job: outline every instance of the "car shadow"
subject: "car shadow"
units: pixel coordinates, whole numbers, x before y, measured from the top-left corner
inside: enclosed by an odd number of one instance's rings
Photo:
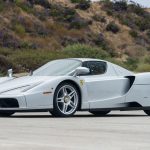
[[[149,117],[147,115],[143,114],[139,115],[138,113],[138,115],[134,114],[110,114],[103,116],[95,116],[91,114],[86,114],[88,115],[84,114],[85,115],[81,114],[77,114],[71,117],[68,118],[108,118],[123,117]],[[33,115],[19,114],[18,116],[17,114],[10,117],[11,118],[56,118],[51,115],[35,115],[37,114]],[[63,118],[61,117],[56,117],[59,118]]]
[[[97,117],[95,118],[100,117],[105,117],[103,118],[112,117],[144,117],[148,116],[143,114],[139,115],[137,115],[133,114],[135,115],[131,114],[110,114],[102,116],[86,115],[76,115],[72,117],[78,117],[76,118],[80,117],[78,118],[82,117],[80,118],[85,117],[85,118],[88,117],[93,117],[91,118]]]

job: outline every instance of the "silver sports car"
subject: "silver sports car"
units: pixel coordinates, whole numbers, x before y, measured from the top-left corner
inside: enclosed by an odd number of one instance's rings
[[[56,60],[49,62],[43,66],[36,70],[31,74],[27,76],[17,78],[12,76],[11,71],[9,73],[9,80],[0,83],[0,116],[9,116],[17,112],[42,111],[49,111],[53,116],[58,117],[68,117],[73,115],[77,111],[88,111],[95,115],[104,115],[108,114],[111,110],[119,110],[123,111],[128,110],[144,110],[147,115],[150,115],[150,73],[135,74],[119,66],[109,62],[97,59],[77,58],[71,58],[69,59],[64,59]]]

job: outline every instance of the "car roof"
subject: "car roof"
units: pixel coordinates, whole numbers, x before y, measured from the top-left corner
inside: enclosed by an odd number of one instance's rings
[[[89,58],[69,58],[67,59],[72,59],[82,61],[82,62],[89,61],[100,61],[107,62],[107,61],[99,59]]]

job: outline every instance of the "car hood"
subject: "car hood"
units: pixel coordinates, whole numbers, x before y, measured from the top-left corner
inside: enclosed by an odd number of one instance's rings
[[[0,77],[0,84],[11,80],[14,78],[6,77]]]
[[[5,82],[4,81],[1,85],[0,83],[0,93],[2,93],[13,90],[14,89],[16,89],[24,87],[29,87],[34,85],[39,84],[43,82],[51,79],[51,80],[57,77],[40,76],[24,76],[26,77],[15,78],[9,81]]]

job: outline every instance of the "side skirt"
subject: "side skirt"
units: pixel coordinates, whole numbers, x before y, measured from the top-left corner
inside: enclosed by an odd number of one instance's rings
[[[123,111],[127,111],[142,110],[150,110],[150,106],[148,106],[144,107],[139,104],[140,103],[134,102],[130,102],[128,103],[124,103],[124,106],[123,107],[119,107],[107,108],[98,108],[84,109],[81,111],[109,111],[116,110]]]
[[[125,111],[129,111],[142,110],[150,110],[150,106],[146,107],[128,107],[124,108],[126,107],[122,107],[118,108],[120,107],[116,108],[100,108],[88,109],[84,109],[80,111],[110,111],[114,110]]]

